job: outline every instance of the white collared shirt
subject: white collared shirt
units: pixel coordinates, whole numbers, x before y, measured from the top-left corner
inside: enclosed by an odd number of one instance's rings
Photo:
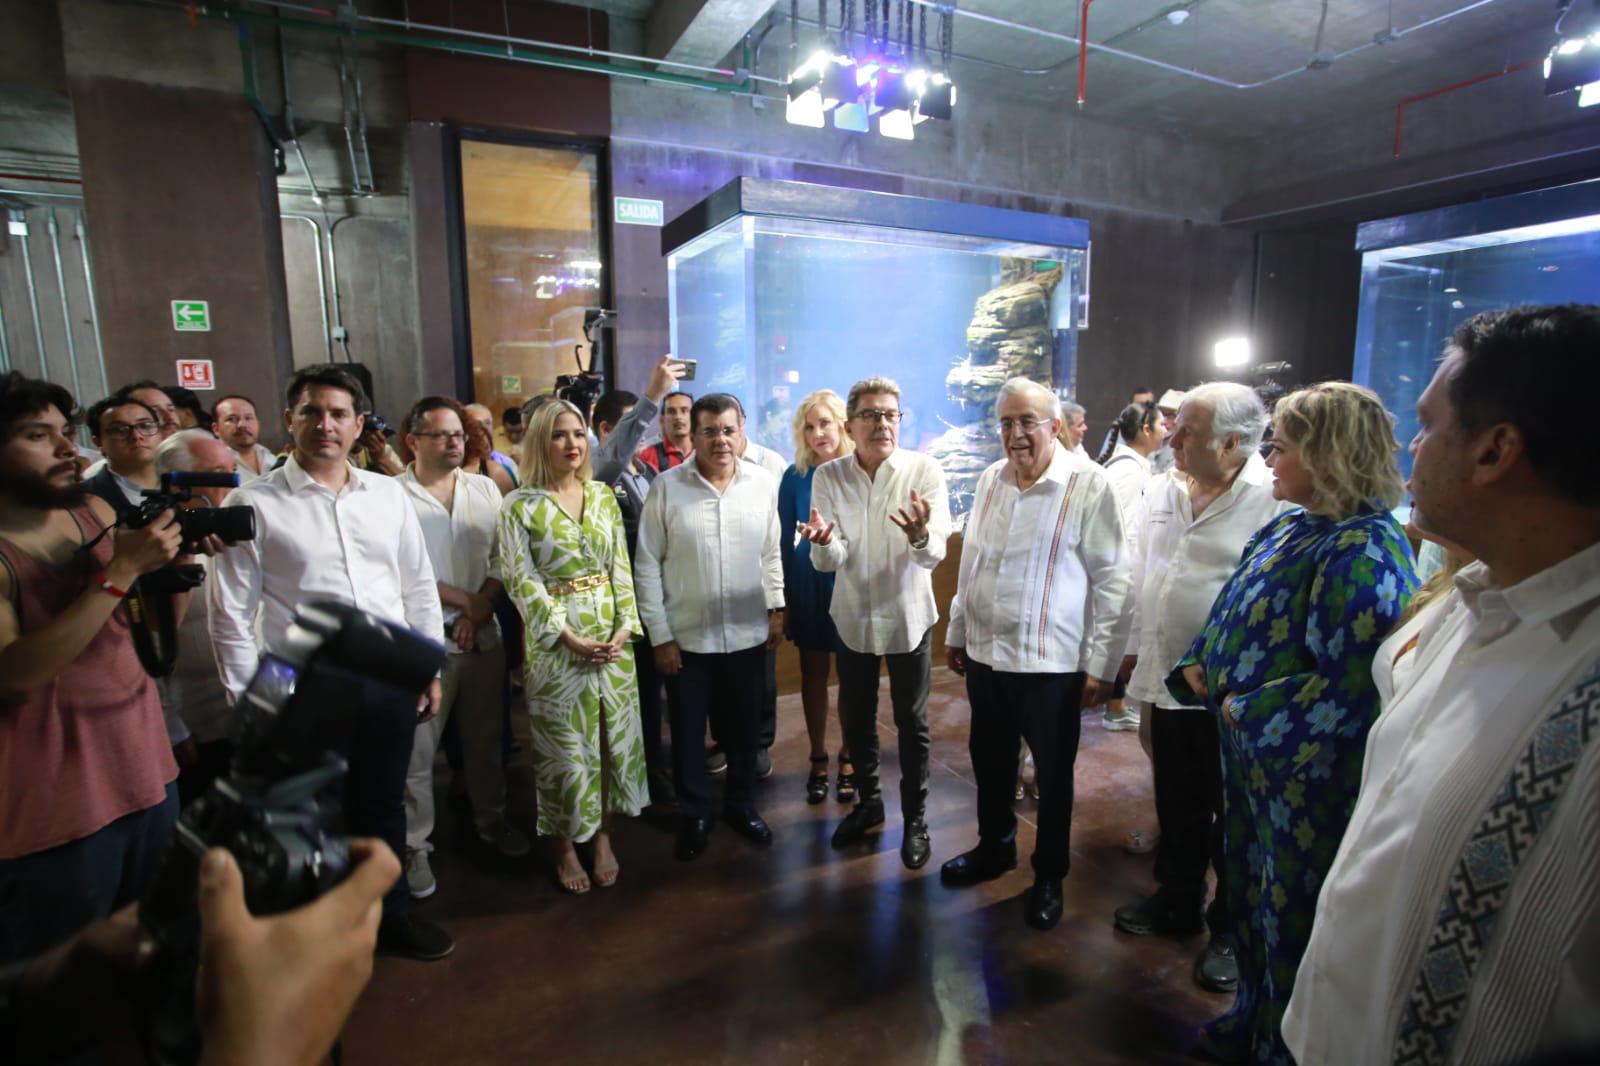
[[[156,681],[164,709],[169,716],[176,715],[182,722],[187,732],[203,743],[227,739],[231,732],[233,710],[220,680],[214,648],[210,636],[207,594],[202,588],[191,595],[185,615],[177,630],[177,658],[172,673]],[[197,562],[206,570],[208,584],[213,564],[213,557],[201,556]]]
[[[1111,483],[1123,523],[1126,540],[1130,548],[1137,542],[1139,509],[1144,488],[1153,476],[1150,461],[1119,438],[1118,442],[1104,469]]]
[[[269,474],[277,460],[276,454],[258,442],[252,446],[250,450],[257,464],[260,468],[260,473],[253,471],[240,455],[236,464],[236,469],[242,486]]]
[[[1388,1063],[1419,965],[1464,850],[1536,731],[1551,710],[1593,670],[1600,655],[1600,543],[1509,588],[1496,588],[1482,563],[1469,564],[1455,578],[1455,588],[1391,635],[1377,650],[1372,669],[1380,690],[1393,693],[1369,734],[1360,793],[1338,853],[1318,895],[1315,922],[1281,1032],[1299,1062]],[[1562,1045],[1593,1044],[1600,1035],[1600,913],[1595,886],[1600,854],[1600,741],[1591,741],[1518,868],[1477,969],[1451,1043],[1449,1062],[1491,1063],[1529,1060]],[[1409,644],[1412,662],[1395,674],[1395,661]],[[1577,734],[1554,742],[1577,744]]]
[[[769,474],[754,463],[736,462],[732,480],[720,494],[702,475],[692,458],[656,477],[652,483],[641,516],[633,566],[639,614],[654,646],[676,641],[682,650],[702,654],[725,654],[761,645],[768,639],[768,612],[784,606],[775,488]]]
[[[1138,663],[1128,685],[1128,696],[1164,707],[1180,706],[1165,686],[1165,677],[1189,649],[1206,623],[1215,598],[1239,564],[1245,544],[1269,520],[1292,507],[1272,497],[1272,474],[1259,454],[1252,452],[1226,492],[1210,503],[1198,518],[1193,517],[1187,475],[1175,469],[1152,478],[1145,486],[1132,567],[1135,606],[1129,652],[1138,654]]]
[[[1108,681],[1116,676],[1132,615],[1128,600],[1130,585],[1122,523],[1110,481],[1102,468],[1056,445],[1047,471],[1027,490],[1019,490],[1010,462],[1002,458],[983,472],[974,491],[974,509],[964,535],[957,588],[945,638],[946,647],[964,647],[967,657],[1002,672],[1086,673]]]
[[[488,579],[501,580],[495,551],[502,495],[491,478],[457,469],[453,485],[451,504],[448,509],[416,478],[413,463],[396,479],[407,492],[418,518],[425,547],[437,581],[475,595]],[[498,642],[498,628],[492,624],[479,632],[479,647],[494,647]],[[441,605],[445,629],[452,626],[460,613],[459,609]]]
[[[386,619],[405,624],[431,639],[442,641],[444,625],[434,575],[416,514],[406,492],[394,478],[348,467],[348,481],[338,494],[314,481],[292,454],[278,470],[230,492],[224,505],[254,507],[257,536],[215,556],[208,586],[211,633],[224,685],[236,699],[254,675],[259,654],[278,645],[297,609],[306,601],[322,598],[344,601]]]
[[[855,453],[819,466],[813,479],[812,504],[824,522],[837,523],[828,545],[813,544],[809,557],[816,571],[838,573],[829,613],[845,646],[863,654],[896,654],[914,651],[938,618],[930,575],[944,557],[952,526],[945,477],[936,459],[898,447],[879,467],[874,478],[867,475]],[[931,506],[925,545],[916,549],[889,516],[909,507],[912,491]]]
[[[789,465],[777,452],[760,445],[752,440],[747,440],[746,450],[741,457],[743,461],[753,463],[771,475],[775,485],[780,482]]]

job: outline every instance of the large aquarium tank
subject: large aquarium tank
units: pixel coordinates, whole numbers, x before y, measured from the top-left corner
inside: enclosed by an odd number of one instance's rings
[[[893,378],[902,390],[901,446],[937,455],[950,482],[952,512],[964,516],[980,471],[1002,456],[992,409],[1001,384],[1013,375],[1033,378],[1071,399],[1075,388],[1077,333],[1088,325],[1088,226],[1084,220],[793,182],[739,178],[663,228],[663,251],[668,257],[671,351],[699,361],[692,392],[728,391],[746,407],[749,437],[792,459],[791,423],[798,402],[824,387],[845,396],[854,382],[875,375]]]
[[[1419,429],[1414,405],[1444,356],[1447,340],[1461,322],[1482,311],[1517,305],[1600,301],[1600,179],[1368,223],[1358,229],[1357,246],[1363,256],[1354,380],[1375,390],[1397,419],[1396,433],[1404,446]],[[1401,450],[1401,470],[1409,477],[1411,463],[1409,451]]]

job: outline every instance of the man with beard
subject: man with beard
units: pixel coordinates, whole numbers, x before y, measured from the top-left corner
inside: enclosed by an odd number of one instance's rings
[[[107,533],[115,518],[110,506],[88,495],[78,477],[75,446],[67,432],[75,401],[59,386],[10,373],[0,378],[0,901],[0,964],[38,954],[140,895],[155,869],[177,814],[174,766],[155,685],[138,663],[125,614],[116,609],[138,578],[169,563],[179,552],[181,535],[169,512],[140,529]]]
[[[276,463],[276,455],[259,443],[260,426],[256,406],[248,397],[235,394],[222,397],[216,402],[211,426],[212,432],[237,454],[237,471],[242,485],[267,474]]]

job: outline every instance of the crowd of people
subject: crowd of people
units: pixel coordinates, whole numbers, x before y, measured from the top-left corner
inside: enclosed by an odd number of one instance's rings
[[[436,755],[447,749],[481,845],[505,857],[528,856],[535,843],[506,816],[506,741],[528,761],[555,884],[575,896],[617,883],[616,820],[675,805],[677,859],[703,855],[719,822],[756,847],[773,840],[757,801],[776,731],[776,648],[796,644],[810,760],[805,800],[849,804],[831,835],[837,849],[869,847],[886,829],[876,708],[885,667],[899,757],[900,859],[917,871],[935,854],[927,816],[936,600],[932,581],[954,530],[944,472],[933,458],[900,445],[900,387],[876,375],[795,405],[792,465],[748,438],[738,397],[681,391],[682,364],[667,356],[642,393],[609,391],[588,410],[547,395],[503,415],[434,395],[411,406],[392,445],[370,425],[371,402],[359,380],[335,365],[299,371],[285,394],[283,453],[264,448],[256,402],[233,394],[206,411],[183,392],[137,381],[88,408],[80,424],[104,459],[89,466],[73,441],[76,404],[59,386],[7,375],[0,408],[0,964],[36,958],[139,896],[187,799],[228,771],[232,707],[303,601],[334,597],[438,638],[448,650],[441,673],[416,702],[373,684],[343,749],[348,829],[403,860],[365,878],[377,946],[422,961],[450,955],[452,937],[411,907],[438,888],[430,862]],[[1264,1063],[1505,1061],[1599,1036],[1600,843],[1600,499],[1580,421],[1550,411],[1550,383],[1588,396],[1600,382],[1600,308],[1571,305],[1482,313],[1457,329],[1421,402],[1409,483],[1401,482],[1393,417],[1370,389],[1332,381],[1290,392],[1269,410],[1251,388],[1226,381],[1133,396],[1091,458],[1084,408],[1023,377],[1001,387],[991,421],[1004,455],[979,478],[961,541],[943,658],[966,687],[976,801],[974,845],[942,863],[940,881],[956,889],[998,878],[1018,864],[1016,800],[1026,751],[1039,807],[1024,922],[1047,931],[1063,918],[1080,725],[1092,707],[1107,730],[1138,730],[1151,764],[1159,835],[1130,849],[1154,852],[1155,893],[1108,916],[1125,934],[1207,938],[1193,977],[1234,1004],[1201,1032],[1194,1053],[1211,1061]],[[178,667],[153,681],[135,656],[122,601],[136,581],[190,553],[204,568],[204,585],[180,604]],[[253,508],[254,539],[184,545],[170,514],[134,528],[128,519],[166,471],[238,473],[238,489],[202,491],[191,505]],[[837,671],[840,747],[828,746],[830,673]]]

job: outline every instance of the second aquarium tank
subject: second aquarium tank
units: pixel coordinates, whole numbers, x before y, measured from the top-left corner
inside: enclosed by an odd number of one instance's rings
[[[938,455],[950,483],[952,513],[965,515],[978,474],[1002,455],[992,411],[1000,385],[1011,376],[1029,376],[1070,399],[1075,387],[1077,332],[1088,325],[1088,225],[1079,219],[793,182],[740,178],[672,222],[663,230],[663,251],[668,256],[671,345],[675,356],[699,360],[692,392],[730,391],[746,406],[750,438],[792,459],[791,420],[802,397],[826,387],[844,396],[854,382],[873,375],[893,378],[902,390],[901,446]]]

